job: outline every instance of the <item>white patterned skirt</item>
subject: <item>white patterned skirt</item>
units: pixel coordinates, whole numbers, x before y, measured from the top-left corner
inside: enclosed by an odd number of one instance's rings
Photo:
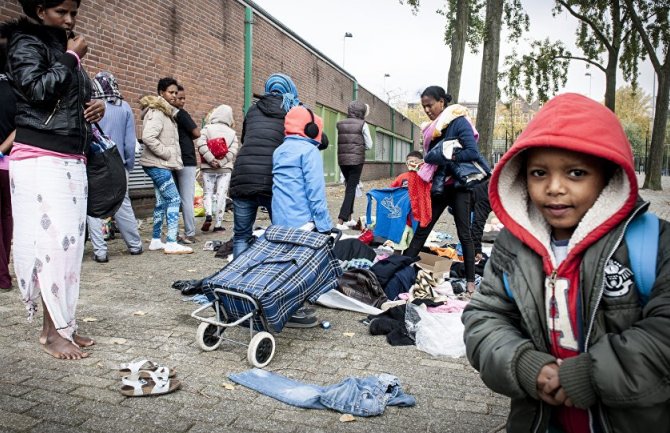
[[[13,206],[14,229],[13,234],[13,258],[15,272],[22,299],[26,306],[30,321],[37,310],[40,295],[60,335],[71,341],[76,330],[75,314],[79,295],[81,265],[83,257],[87,199],[87,181],[85,163],[77,159],[67,159],[49,156],[42,156],[34,158],[10,161],[10,184]]]

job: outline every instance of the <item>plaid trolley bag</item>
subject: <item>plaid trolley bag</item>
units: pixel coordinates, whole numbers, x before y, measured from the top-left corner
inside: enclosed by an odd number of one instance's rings
[[[203,289],[210,302],[191,315],[202,321],[198,334],[198,341],[204,350],[214,350],[221,343],[224,328],[241,324],[248,326],[253,337],[248,349],[248,361],[255,366],[266,366],[274,353],[274,338],[266,331],[279,333],[294,312],[307,300],[314,302],[322,294],[336,287],[338,277],[342,275],[342,269],[332,250],[334,239],[328,235],[275,225],[271,227],[244,252],[216,274],[209,278]],[[198,317],[197,313],[210,306],[215,308],[217,321]],[[253,336],[253,330],[260,332]]]

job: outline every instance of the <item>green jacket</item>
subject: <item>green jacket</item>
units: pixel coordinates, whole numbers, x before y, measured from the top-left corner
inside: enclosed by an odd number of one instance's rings
[[[627,224],[637,214],[646,211],[648,205],[638,201],[634,211],[619,225],[596,241],[584,252],[580,271],[584,353],[564,361],[559,373],[562,386],[578,408],[588,408],[592,421],[607,433],[634,432],[670,432],[670,223],[661,220],[658,258],[656,266],[657,277],[648,303],[641,308],[637,290],[625,268],[631,269],[623,236]],[[512,398],[507,432],[547,432],[553,407],[538,399],[535,389],[536,379],[542,366],[556,361],[550,353],[544,301],[544,275],[541,257],[506,229],[497,237],[480,289],[463,313],[468,358],[489,388]],[[620,283],[631,289],[613,296],[605,292],[606,276],[608,287]],[[505,277],[514,299],[508,297],[503,281]]]

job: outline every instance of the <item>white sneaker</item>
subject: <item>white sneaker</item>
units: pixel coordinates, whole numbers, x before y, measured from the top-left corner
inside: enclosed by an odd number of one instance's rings
[[[176,242],[169,242],[165,244],[164,251],[165,254],[189,254],[193,253],[193,249],[187,246],[181,245]]]
[[[335,228],[336,227],[339,230],[343,231],[348,230],[350,230],[350,227],[344,224],[336,224]]]
[[[351,221],[344,222],[344,226],[345,225],[349,227],[355,227],[358,223],[358,221],[354,220],[349,220]]]
[[[165,247],[165,243],[162,242],[161,239],[152,239],[148,248],[150,251],[163,250]]]

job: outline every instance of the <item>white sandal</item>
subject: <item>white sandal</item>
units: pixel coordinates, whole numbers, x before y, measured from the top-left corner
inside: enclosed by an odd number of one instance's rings
[[[171,369],[167,367],[162,366],[155,362],[145,359],[122,364],[119,365],[119,372],[121,376],[127,377],[133,380],[139,377],[140,372],[160,372],[159,376],[174,377],[176,373],[175,369]]]
[[[150,377],[141,377],[135,380],[134,380],[129,377],[122,378],[122,385],[120,392],[124,395],[130,397],[136,397],[167,394],[173,392],[181,387],[181,382],[176,379],[161,379],[156,373],[148,371],[144,373]]]

